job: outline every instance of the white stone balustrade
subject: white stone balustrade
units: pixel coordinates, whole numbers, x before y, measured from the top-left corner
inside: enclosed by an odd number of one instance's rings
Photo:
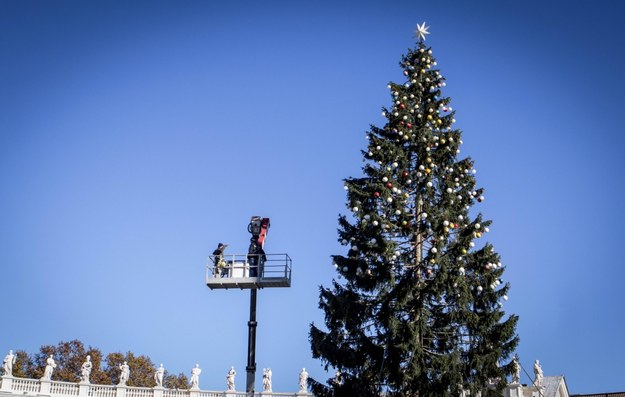
[[[78,383],[20,378],[5,375],[0,377],[0,397],[48,396],[53,397],[249,397],[245,391],[208,391],[196,389],[183,390],[158,387],[151,388],[147,387],[139,387],[104,385]],[[312,394],[299,392],[255,392],[254,397],[312,397]]]

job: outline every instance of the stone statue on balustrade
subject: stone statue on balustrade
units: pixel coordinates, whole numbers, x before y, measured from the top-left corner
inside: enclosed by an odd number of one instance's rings
[[[300,388],[298,393],[307,393],[308,374],[305,368],[302,368],[302,369],[299,375],[299,388]]]
[[[40,380],[46,380],[50,381],[52,376],[53,370],[56,368],[57,364],[56,365],[54,358],[53,360],[53,355],[51,355],[47,358],[46,363],[46,367],[45,367],[43,376]]]
[[[86,360],[81,366],[81,378],[80,383],[84,383],[86,384],[90,383],[90,380],[89,380],[93,365],[92,364],[91,360],[90,355],[86,355]]]
[[[16,361],[16,355],[14,355],[12,350],[10,350],[8,354],[5,356],[2,367],[4,376],[12,376],[13,363],[14,365]]]
[[[199,369],[199,364],[195,364],[197,365],[191,370],[191,389],[199,389],[199,376],[202,372],[200,368]]]
[[[234,368],[235,367],[231,367],[227,374],[226,378],[227,384],[227,390],[230,391],[235,391],[235,380],[236,372]]]
[[[513,370],[511,382],[513,384],[520,384],[520,372],[521,370],[520,365],[518,361],[518,357],[514,355],[513,360]]]
[[[538,387],[542,387],[543,381],[543,371],[538,359],[534,361],[534,373],[535,375],[534,386]]]
[[[272,392],[272,372],[270,368],[265,368],[267,369],[263,369],[263,380],[262,378],[263,384],[263,392]]]
[[[124,361],[123,364],[119,364],[120,373],[120,377],[119,381],[118,386],[126,386],[127,382],[129,379],[130,373],[130,369],[126,361]]]
[[[156,387],[162,388],[163,386],[163,379],[165,370],[162,363],[161,363],[159,367],[156,371],[154,375],[154,379],[156,384]]]

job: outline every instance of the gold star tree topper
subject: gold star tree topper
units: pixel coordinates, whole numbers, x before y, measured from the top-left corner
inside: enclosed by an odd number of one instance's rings
[[[417,37],[425,41],[426,37],[425,36],[431,33],[428,32],[429,26],[425,27],[425,23],[424,21],[421,25],[417,24],[417,28],[416,33]]]

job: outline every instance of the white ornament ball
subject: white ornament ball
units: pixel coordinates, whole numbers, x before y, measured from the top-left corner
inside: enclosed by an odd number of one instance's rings
[[[392,203],[393,201],[394,200],[390,197],[388,197],[387,200],[388,203]]]
[[[348,271],[348,267],[346,265],[344,268],[343,266],[343,271],[346,272]]]
[[[354,212],[358,212],[359,210],[359,208],[357,207],[353,207],[352,210]]]
[[[478,286],[477,289],[478,292],[482,292],[483,291],[483,287],[482,286]]]
[[[349,240],[343,239],[342,242],[343,245],[347,245],[348,241]]]
[[[432,247],[431,252],[433,253],[437,253],[437,248],[436,247]]]

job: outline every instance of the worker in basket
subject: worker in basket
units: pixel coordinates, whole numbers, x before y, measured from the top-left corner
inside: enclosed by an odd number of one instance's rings
[[[224,258],[224,251],[228,245],[228,244],[219,243],[217,249],[213,253],[213,259],[215,264],[214,273],[214,277],[224,277],[227,272],[226,268],[227,266],[226,262]]]

